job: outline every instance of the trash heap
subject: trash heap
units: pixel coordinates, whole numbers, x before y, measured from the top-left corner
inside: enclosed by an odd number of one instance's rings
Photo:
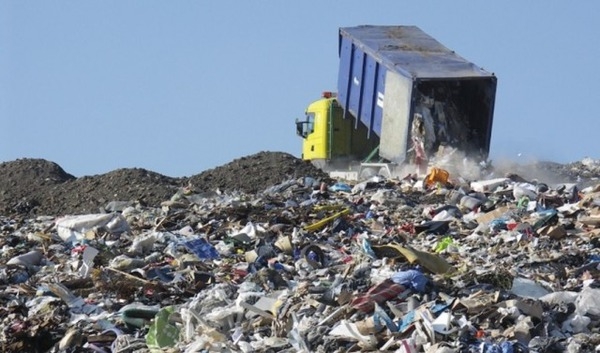
[[[600,350],[600,184],[586,186],[582,183],[548,184],[513,174],[490,173],[477,180],[469,180],[432,166],[423,179],[410,175],[398,180],[378,176],[356,183],[332,180],[297,159],[264,151],[194,177],[175,179],[140,170],[122,170],[95,177],[73,178],[53,164],[33,161],[54,168],[52,173],[37,171],[46,182],[27,186],[44,196],[75,183],[115,187],[115,175],[129,175],[125,190],[142,190],[141,194],[159,186],[172,191],[169,197],[156,204],[136,198],[125,199],[100,194],[88,199],[104,204],[83,203],[96,212],[47,212],[48,200],[27,196],[28,204],[11,201],[0,218],[0,347],[3,352],[377,352],[591,352]],[[9,178],[4,173],[0,195],[9,200],[15,191],[3,189]],[[130,180],[136,176],[165,183],[161,186]],[[253,191],[243,190],[243,180],[251,180]],[[586,184],[594,184],[597,175],[589,172]],[[5,164],[0,169],[24,177]],[[62,175],[64,180],[52,180],[49,175]],[[592,162],[582,166],[594,171]],[[235,176],[225,176],[229,167]],[[111,189],[113,195],[128,195]],[[111,175],[113,183],[101,179]]]

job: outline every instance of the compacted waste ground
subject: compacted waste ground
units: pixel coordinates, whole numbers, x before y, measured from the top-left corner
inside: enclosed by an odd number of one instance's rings
[[[424,179],[410,175],[389,180],[377,175],[360,183],[334,180],[308,163],[282,152],[259,152],[192,176],[175,178],[139,168],[118,169],[101,175],[74,177],[55,163],[40,159],[21,159],[0,164],[0,349],[4,352],[335,352],[358,351],[431,352],[591,352],[600,349],[600,290],[597,283],[600,266],[600,162],[590,159],[569,164],[539,163],[524,166],[513,164],[486,171],[475,181],[432,166]]]

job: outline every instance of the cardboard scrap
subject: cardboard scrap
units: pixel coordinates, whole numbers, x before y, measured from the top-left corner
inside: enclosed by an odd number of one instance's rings
[[[567,236],[567,233],[563,225],[557,225],[553,226],[544,226],[537,230],[540,235],[546,235],[553,239],[557,239],[555,240],[561,239]]]
[[[587,217],[583,217],[579,219],[580,222],[584,224],[584,225],[597,227],[600,226],[600,216],[589,216]]]
[[[593,203],[595,199],[600,199],[600,192],[598,192],[597,191],[585,195],[578,203],[579,206],[582,207],[588,207]],[[598,185],[599,187],[600,185],[600,184]]]
[[[487,224],[494,220],[495,219],[497,219],[501,217],[508,212],[512,210],[512,208],[507,206],[503,206],[503,207],[496,208],[495,210],[482,214],[476,217],[475,220],[480,224]]]
[[[462,298],[454,303],[453,309],[460,305],[464,306],[467,310],[468,313],[478,313],[483,309],[495,303],[498,297],[498,293],[487,293],[479,292],[474,294],[467,298]]]

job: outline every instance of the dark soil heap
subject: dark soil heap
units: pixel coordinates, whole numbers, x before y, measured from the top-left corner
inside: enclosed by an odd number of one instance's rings
[[[256,154],[236,159],[229,163],[188,178],[189,183],[193,185],[196,190],[205,191],[218,189],[223,190],[236,190],[248,193],[256,193],[262,191],[268,187],[282,182],[291,179],[308,176],[319,179],[327,179],[328,175],[308,162],[304,161],[286,153],[278,152],[261,152]]]
[[[41,159],[21,159],[0,164],[0,215],[56,215],[98,213],[109,201],[137,201],[146,206],[158,207],[162,201],[169,200],[179,187],[190,184],[198,191],[206,191],[218,189],[225,191],[237,190],[247,193],[258,193],[271,186],[292,178],[310,176],[319,179],[327,178],[326,174],[312,165],[286,153],[278,152],[261,152],[256,154],[240,158],[226,164],[190,177],[174,178],[140,168],[130,168],[118,169],[104,174],[77,178],[64,171],[58,164]]]
[[[75,179],[75,177],[65,172],[58,164],[41,159],[20,159],[15,161],[7,162],[0,164],[0,213],[4,214],[9,213],[27,213],[32,209],[38,206],[47,196],[47,192],[56,186]]]

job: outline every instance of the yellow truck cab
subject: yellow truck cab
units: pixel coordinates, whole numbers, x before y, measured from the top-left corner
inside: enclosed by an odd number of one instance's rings
[[[344,120],[343,110],[337,101],[334,92],[324,92],[322,98],[310,104],[305,113],[305,119],[296,121],[297,134],[303,138],[302,159],[309,160],[315,165],[321,168],[335,164],[339,162],[344,164],[353,161],[360,161],[380,143],[375,137],[368,139],[366,127],[360,125],[356,130],[353,125],[356,121],[350,118]]]

